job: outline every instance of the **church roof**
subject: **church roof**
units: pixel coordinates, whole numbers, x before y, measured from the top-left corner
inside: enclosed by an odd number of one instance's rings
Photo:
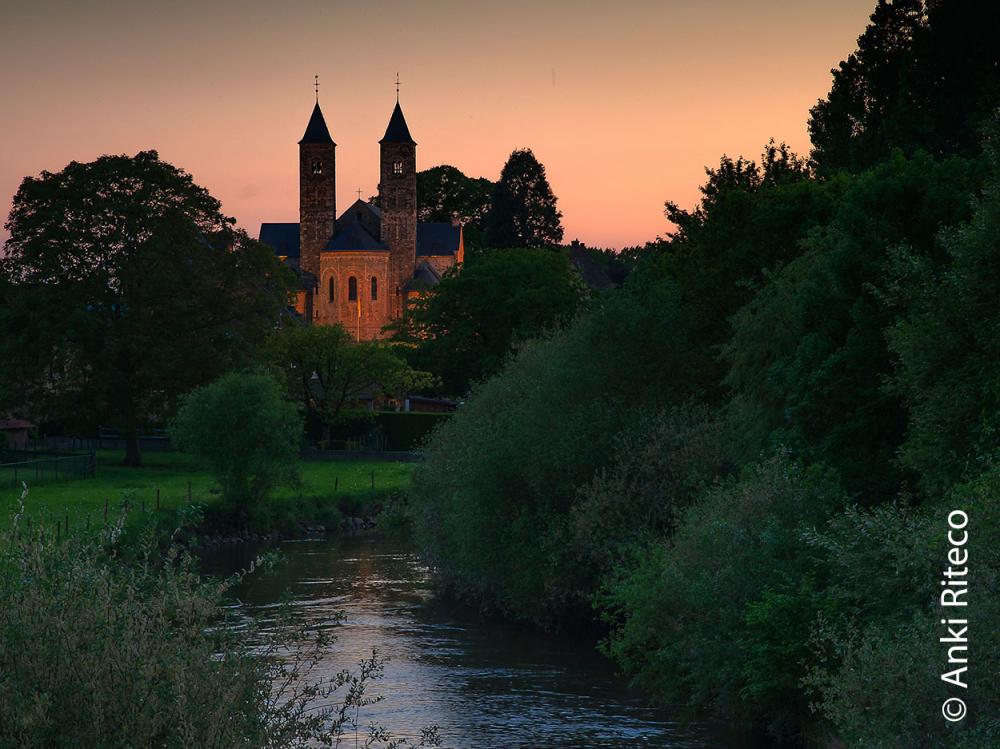
[[[401,109],[399,102],[397,101],[389,122],[384,136],[379,143],[407,143],[416,145],[410,134],[409,130]]]
[[[444,222],[418,222],[417,226],[416,249],[416,256],[449,255],[457,253],[459,249],[460,237],[460,228]]]
[[[364,201],[356,201],[337,221],[338,231],[325,247],[324,251],[384,251],[388,248],[378,238],[378,222],[382,213],[377,207]],[[417,222],[416,257],[457,255],[460,242],[460,228],[444,222]],[[298,223],[262,223],[259,236],[261,242],[272,247],[277,255],[295,259],[300,257],[300,236]],[[357,211],[365,207],[373,213],[376,221],[374,234],[359,218]]]
[[[353,218],[347,225],[340,229],[324,248],[325,252],[352,251],[389,251],[385,245],[369,233],[357,218]]]
[[[259,241],[272,247],[277,255],[297,259],[300,255],[300,242],[299,223],[262,223],[259,236]]]
[[[417,267],[411,280],[407,282],[404,290],[420,290],[435,286],[440,282],[440,274],[427,262],[423,260]]]
[[[335,144],[331,136],[318,102],[317,102],[314,107],[305,132],[299,144]]]

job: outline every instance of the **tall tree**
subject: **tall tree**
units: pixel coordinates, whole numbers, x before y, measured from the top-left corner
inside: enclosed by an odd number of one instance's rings
[[[520,149],[512,152],[502,171],[500,179],[494,189],[488,231],[488,241],[492,247],[543,247],[559,245],[563,239],[562,215],[555,205],[557,201],[547,180],[544,167],[536,158],[530,149]]]
[[[978,151],[979,131],[1000,102],[1000,15],[993,5],[961,0],[879,0],[864,33],[859,37],[857,50],[833,70],[833,83],[828,95],[812,108],[809,126],[814,148],[812,155],[821,171],[827,173],[840,169],[859,171],[885,159],[895,147],[909,154],[922,149],[935,155],[968,154]]]
[[[449,165],[440,165],[417,173],[418,219],[427,222],[448,222],[456,219],[468,228],[483,229],[489,211],[494,183],[484,178],[476,178],[468,177],[458,169]]]
[[[127,440],[126,465],[141,465],[137,435],[140,425],[165,418],[186,391],[248,361],[256,345],[265,338],[287,301],[286,277],[271,251],[234,228],[235,220],[222,214],[220,203],[183,171],[161,160],[154,150],[132,156],[105,156],[89,163],[72,162],[60,172],[25,178],[16,195],[6,227],[11,234],[0,267],[4,297],[0,310],[0,347],[11,387],[37,418],[57,418],[84,411],[103,423],[121,427]]]
[[[514,345],[572,316],[588,292],[563,253],[536,249],[509,249],[477,253],[470,256],[459,271],[446,274],[434,290],[415,301],[395,327],[397,339],[410,343],[413,363],[441,377],[446,393],[463,394],[471,383],[498,371]]]

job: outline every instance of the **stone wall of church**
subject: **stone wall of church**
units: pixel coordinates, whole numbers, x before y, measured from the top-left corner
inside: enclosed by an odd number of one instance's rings
[[[413,274],[416,258],[416,233],[417,217],[416,194],[416,148],[414,143],[381,142],[380,147],[380,179],[379,190],[381,213],[381,241],[391,250],[391,271],[393,289],[400,288],[400,295],[394,302],[394,314],[399,317],[402,313],[402,290]]]
[[[360,340],[372,340],[383,336],[381,329],[391,321],[391,295],[389,277],[389,253],[384,251],[378,252],[352,252],[322,252],[320,258],[319,287],[313,305],[315,315],[314,321],[319,324],[343,324],[346,329]],[[351,278],[355,278],[357,299],[350,299]],[[375,288],[371,285],[374,277]]]
[[[333,143],[300,144],[300,267],[314,274],[318,274],[320,253],[333,234],[336,214],[335,149]]]

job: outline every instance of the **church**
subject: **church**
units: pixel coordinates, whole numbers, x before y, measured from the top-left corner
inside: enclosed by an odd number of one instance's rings
[[[273,248],[281,260],[296,271],[301,282],[295,301],[295,312],[310,324],[341,324],[360,341],[381,338],[383,327],[401,316],[408,300],[437,284],[444,271],[463,260],[464,250],[462,226],[455,224],[417,221],[416,147],[398,100],[380,143],[378,205],[359,199],[338,216],[336,202],[335,145],[317,99],[299,146],[299,223],[262,223],[258,239]]]

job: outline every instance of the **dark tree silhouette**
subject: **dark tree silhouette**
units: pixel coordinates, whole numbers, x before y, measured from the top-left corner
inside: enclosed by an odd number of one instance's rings
[[[484,178],[470,178],[453,166],[441,165],[417,173],[418,220],[428,222],[444,222],[456,219],[466,226],[476,229],[483,229],[488,215],[494,183]]]
[[[978,149],[980,129],[1000,102],[1000,14],[993,5],[960,0],[879,0],[866,31],[859,37],[857,50],[832,71],[834,78],[829,95],[812,107],[809,128],[814,148],[812,155],[821,172],[864,169],[886,158],[894,147],[909,153],[922,149],[938,156],[951,153],[970,154]]]
[[[0,263],[0,355],[14,396],[38,418],[63,418],[76,413],[122,428],[127,441],[126,465],[141,465],[137,436],[139,426],[169,414],[180,395],[233,367],[249,363],[252,351],[273,326],[288,297],[284,274],[270,250],[232,227],[236,221],[222,214],[220,203],[185,172],[161,160],[153,150],[133,156],[104,156],[91,163],[71,162],[63,171],[26,178],[18,189],[6,227],[11,235]]]
[[[556,207],[556,200],[545,174],[545,169],[529,148],[513,151],[502,171],[501,178],[494,188],[487,241],[494,247],[542,247],[559,245],[563,240],[562,215]]]

